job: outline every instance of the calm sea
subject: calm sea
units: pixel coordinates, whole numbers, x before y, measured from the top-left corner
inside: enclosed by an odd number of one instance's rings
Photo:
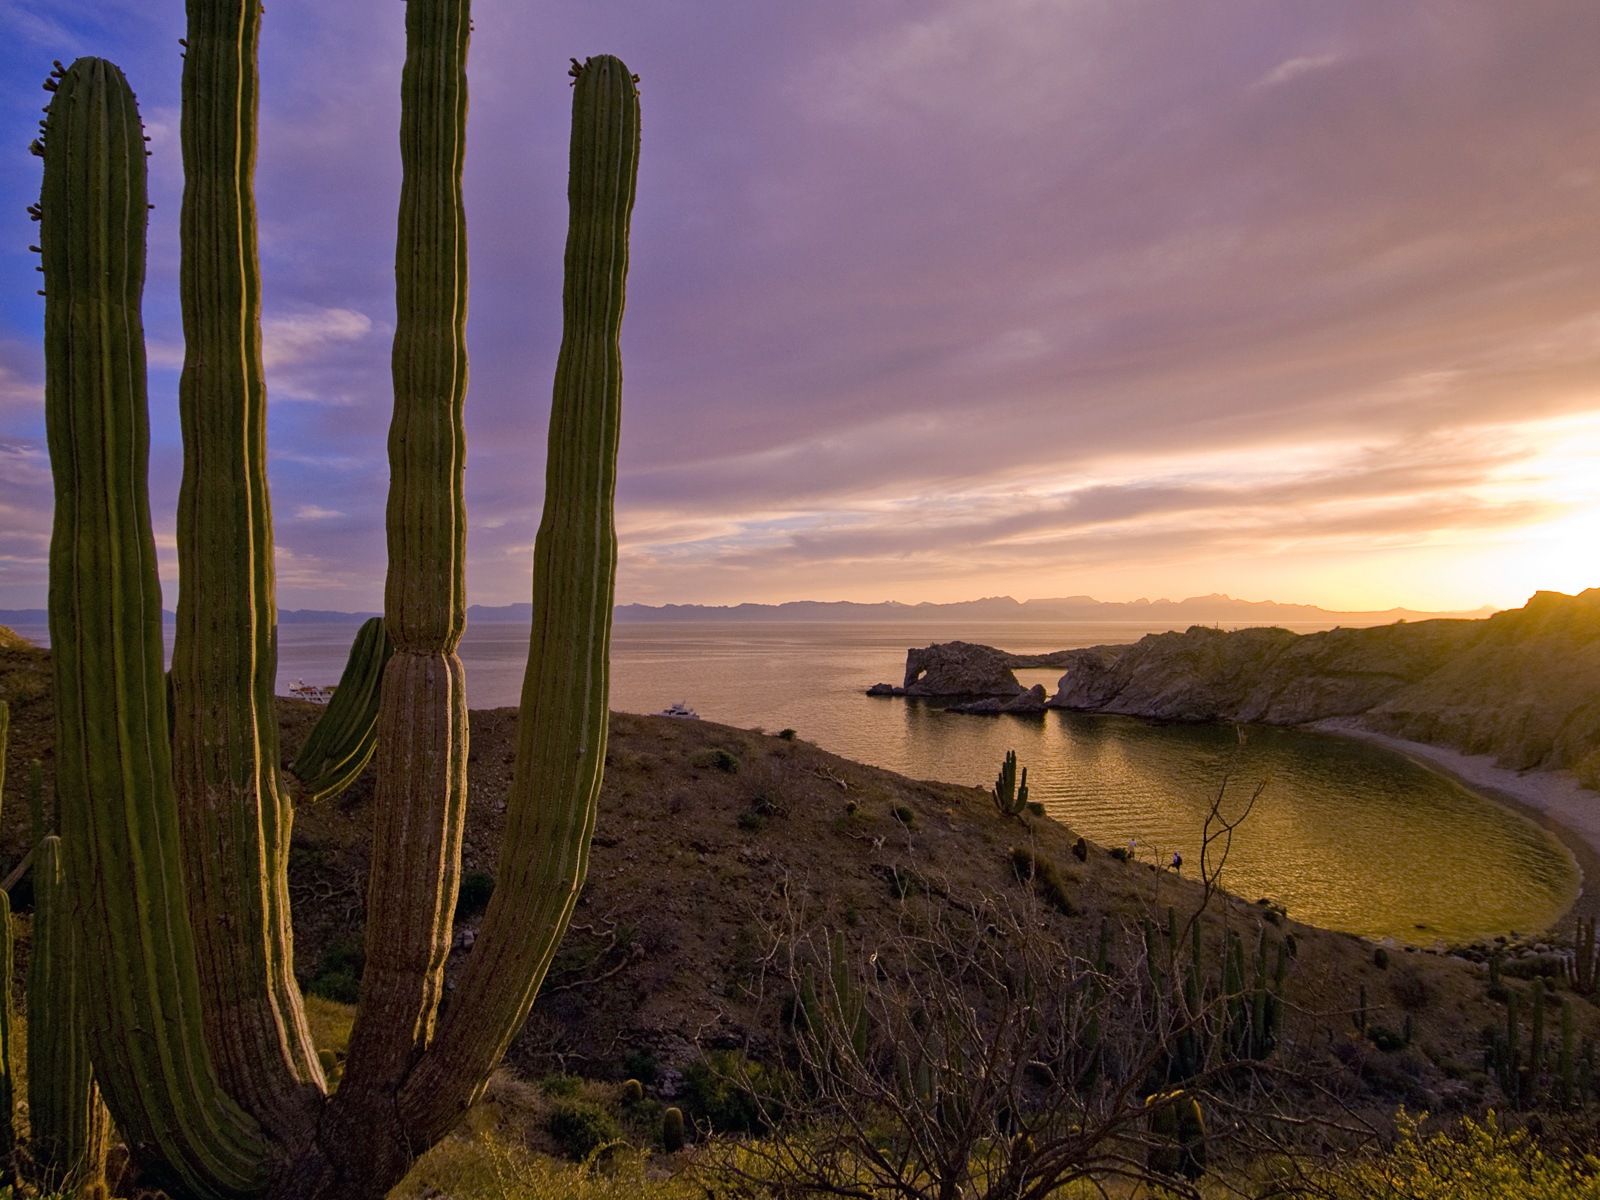
[[[875,681],[901,682],[907,648],[960,638],[1023,653],[1135,640],[1152,628],[1134,624],[755,623],[706,621],[617,625],[613,637],[612,708],[649,714],[681,700],[707,720],[775,732],[786,727],[829,751],[915,777],[988,787],[1008,748],[1029,768],[1030,793],[1056,817],[1104,845],[1134,845],[1142,857],[1165,861],[1178,850],[1192,872],[1209,808],[1221,789],[1230,814],[1260,791],[1251,814],[1236,834],[1224,881],[1237,894],[1281,900],[1296,918],[1329,927],[1421,944],[1541,928],[1561,913],[1576,892],[1577,873],[1561,845],[1532,823],[1402,756],[1335,736],[1257,726],[1243,729],[1158,724],[1125,717],[1050,712],[1041,718],[959,716],[914,701],[866,697],[863,691]],[[461,648],[473,708],[516,704],[526,657],[526,631],[513,624],[470,625]],[[295,680],[336,683],[354,625],[291,624],[280,627],[280,692]],[[1023,684],[1042,682],[1053,692],[1059,671],[1019,671]],[[44,630],[17,630],[42,641]]]

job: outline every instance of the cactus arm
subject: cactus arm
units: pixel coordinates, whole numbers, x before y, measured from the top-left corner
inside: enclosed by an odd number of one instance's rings
[[[382,618],[373,618],[363,624],[354,639],[346,665],[332,699],[289,769],[299,784],[301,799],[314,802],[336,795],[354,782],[371,758],[377,745],[377,721],[382,675],[394,648],[385,632]]]
[[[42,1191],[76,1193],[81,1186],[102,1176],[108,1136],[108,1118],[92,1076],[84,1017],[80,946],[72,922],[59,838],[51,834],[40,841],[33,873],[35,908],[27,985],[27,1009],[30,1016],[27,1048],[31,1175]]]
[[[534,553],[533,623],[512,786],[495,895],[437,1038],[399,1094],[400,1120],[420,1142],[446,1131],[479,1091],[525,1016],[566,927],[586,872],[607,734],[608,656],[616,555],[613,509],[621,397],[620,333],[627,265],[628,231],[637,175],[639,115],[636,82],[620,59],[598,55],[576,71],[569,180],[570,221],[565,261],[564,324],[550,421],[544,511]]]
[[[401,85],[401,186],[395,268],[397,317],[393,351],[394,413],[388,437],[391,475],[387,515],[389,566],[385,597],[386,627],[396,649],[384,672],[379,713],[378,771],[360,1003],[335,1104],[334,1119],[348,1121],[371,1103],[387,1107],[394,1090],[431,1038],[451,936],[466,795],[467,719],[463,670],[456,650],[465,625],[464,403],[466,388],[466,234],[462,185],[467,105],[466,61],[470,34],[469,0],[407,0],[406,56]],[[395,1165],[410,1161],[397,1145]]]
[[[180,301],[186,344],[178,401],[185,454],[176,524],[180,585],[172,662],[173,766],[209,1045],[226,1089],[280,1141],[308,1137],[322,1078],[294,978],[286,869],[292,813],[278,778],[278,734],[274,705],[276,646],[272,533],[266,474],[266,399],[260,348],[260,292],[253,190],[260,6],[258,0],[187,0],[187,45],[182,76],[182,147],[185,183],[181,213]]]
[[[81,881],[79,920],[100,968],[87,974],[91,1054],[120,1130],[141,1162],[155,1166],[196,1196],[243,1196],[262,1183],[265,1145],[254,1122],[222,1093],[207,1052],[179,852],[164,693],[160,593],[146,487],[148,433],[141,315],[146,211],[145,152],[134,98],[119,70],[101,59],[81,59],[65,72],[48,110],[40,215],[45,279],[46,422],[56,499],[50,555],[49,609],[56,716],[56,773],[68,880]]]

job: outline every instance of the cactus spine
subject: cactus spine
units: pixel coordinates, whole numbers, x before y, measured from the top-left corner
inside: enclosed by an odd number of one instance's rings
[[[1008,750],[991,793],[997,809],[1005,816],[1018,816],[1026,809],[1028,794],[1026,767],[1022,769],[1019,782],[1016,753]]]

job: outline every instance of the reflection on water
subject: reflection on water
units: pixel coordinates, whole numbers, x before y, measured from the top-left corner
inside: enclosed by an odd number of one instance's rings
[[[1056,817],[1104,845],[1122,845],[1135,838],[1142,854],[1165,859],[1178,849],[1193,872],[1209,807],[1225,779],[1230,813],[1261,786],[1260,800],[1236,837],[1226,871],[1227,887],[1250,898],[1271,895],[1301,920],[1360,933],[1423,943],[1544,927],[1564,909],[1577,885],[1571,859],[1543,830],[1409,760],[1366,743],[1298,731],[1251,726],[1241,741],[1232,728],[1159,724],[1121,717],[1051,712],[1041,718],[958,716],[905,700],[865,697],[864,688],[876,681],[901,682],[906,648],[958,638],[1029,652],[1135,640],[1149,629],[1134,624],[941,626],[924,623],[705,623],[617,625],[613,639],[612,708],[651,713],[681,699],[709,720],[772,731],[786,728],[834,753],[917,777],[988,787],[1007,748],[1029,768],[1030,792]],[[526,631],[514,625],[470,625],[461,648],[473,707],[516,704],[526,657]],[[297,677],[316,684],[335,682],[354,631],[352,625],[284,625],[281,630],[279,692]],[[1026,671],[1019,678],[1054,690],[1057,671]]]

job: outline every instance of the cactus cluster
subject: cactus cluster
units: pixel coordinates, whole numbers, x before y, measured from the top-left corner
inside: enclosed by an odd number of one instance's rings
[[[1150,1143],[1147,1153],[1147,1165],[1155,1173],[1169,1177],[1196,1181],[1204,1174],[1208,1157],[1205,1122],[1198,1098],[1181,1090],[1151,1094],[1146,1101],[1146,1122]]]
[[[461,188],[466,106],[467,0],[407,0],[392,465],[386,617],[359,634],[339,690],[287,780],[280,774],[274,695],[276,628],[253,188],[260,0],[189,0],[181,125],[185,181],[179,271],[186,351],[179,401],[186,457],[178,513],[179,602],[170,696],[163,668],[160,593],[146,484],[149,439],[141,310],[146,222],[145,142],[132,90],[113,63],[86,57],[52,75],[44,136],[40,248],[45,279],[46,422],[56,493],[50,588],[60,829],[37,852],[49,910],[69,887],[83,946],[47,950],[38,986],[81,999],[54,1007],[84,1014],[95,1075],[122,1134],[147,1177],[179,1196],[362,1200],[383,1195],[473,1101],[530,1006],[583,883],[605,743],[609,630],[616,549],[611,517],[622,383],[619,340],[638,149],[637,79],[608,55],[576,63],[562,336],[551,419],[544,515],[535,550],[536,611],[498,889],[449,1010],[439,1011],[458,878],[467,753],[463,677],[455,649],[465,617],[462,400],[465,394],[466,243]],[[310,1039],[292,965],[286,866],[294,799],[313,800],[344,787],[375,753],[379,778],[362,1000],[337,1093]],[[61,1155],[93,1158],[93,1110],[76,1075],[61,1104]],[[79,953],[106,969],[73,972]],[[0,1003],[0,1063],[8,1035]]]
[[[1553,1101],[1561,1109],[1573,1109],[1586,1104],[1595,1092],[1595,1045],[1588,1037],[1578,1045],[1571,1004],[1559,1001],[1558,1038],[1552,1065],[1546,1027],[1549,991],[1542,978],[1533,980],[1526,1047],[1522,1035],[1522,1008],[1520,992],[1508,990],[1504,1026],[1488,1032],[1484,1053],[1484,1070],[1494,1077],[1511,1107],[1529,1108]]]

